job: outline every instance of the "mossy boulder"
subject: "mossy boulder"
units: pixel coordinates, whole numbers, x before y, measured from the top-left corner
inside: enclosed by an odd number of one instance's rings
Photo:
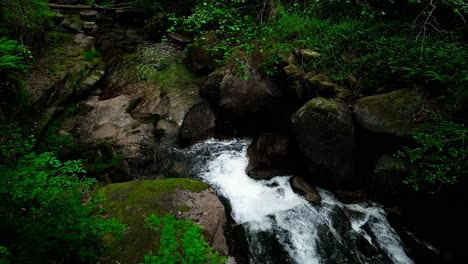
[[[104,89],[108,91],[105,97],[109,98],[124,94],[128,94],[132,95],[132,99],[141,98],[133,106],[130,110],[133,117],[138,119],[145,118],[157,114],[163,119],[171,120],[176,122],[178,126],[182,125],[183,119],[192,106],[200,102],[199,93],[199,83],[203,82],[202,77],[194,75],[185,66],[183,62],[185,58],[184,52],[171,44],[165,43],[147,44],[138,45],[135,52],[127,54],[115,65],[110,65]]]
[[[425,124],[431,121],[431,116],[434,112],[429,100],[427,100],[423,94],[415,89],[401,89],[389,93],[371,96],[362,98],[356,101],[353,108],[353,116],[359,125],[370,132],[379,133],[408,137],[412,134],[421,130]]]
[[[50,118],[68,104],[72,103],[81,99],[89,94],[103,78],[105,70],[105,64],[98,56],[91,59],[86,59],[84,54],[92,48],[94,38],[80,34],[72,34],[60,32],[56,32],[62,42],[60,45],[56,44],[47,51],[44,57],[38,60],[31,68],[29,73],[24,77],[28,84],[26,88],[30,96],[30,101],[35,109],[35,119],[41,121],[36,123],[36,128],[39,132],[50,122]]]
[[[177,218],[190,219],[197,223],[202,227],[205,238],[211,245],[223,255],[227,255],[228,251],[224,234],[223,227],[226,222],[224,208],[217,196],[208,187],[205,183],[187,178],[175,178],[162,180],[137,181],[107,185],[101,189],[105,199],[103,206],[110,216],[116,218],[128,226],[121,240],[106,240],[109,250],[100,262],[104,264],[111,263],[138,263],[144,260],[144,255],[150,250],[157,251],[159,246],[159,234],[145,227],[144,219],[152,214],[160,216],[170,213],[175,214]]]
[[[217,115],[219,124],[218,128],[227,133],[231,133],[239,130],[241,131],[258,130],[262,127],[271,126],[280,127],[278,114],[284,110],[286,104],[280,99],[284,99],[283,94],[278,87],[277,83],[262,74],[258,65],[256,65],[252,58],[246,58],[242,68],[234,62],[228,63],[228,65],[215,71],[208,76],[208,79],[200,90],[200,94],[204,97],[208,99]]]
[[[309,101],[292,116],[292,128],[297,147],[303,159],[303,163],[310,179],[316,182],[334,187],[342,187],[348,185],[353,180],[354,168],[355,136],[351,111],[346,103],[338,99],[330,100],[318,97]]]

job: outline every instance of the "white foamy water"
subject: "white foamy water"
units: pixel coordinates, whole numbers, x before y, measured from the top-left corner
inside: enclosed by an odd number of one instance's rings
[[[222,196],[229,200],[232,210],[232,217],[235,222],[244,226],[250,251],[250,259],[252,264],[275,263],[289,263],[308,264],[331,263],[388,263],[409,264],[414,263],[406,254],[401,241],[386,219],[384,210],[376,204],[343,204],[330,193],[324,190],[317,190],[322,198],[321,206],[313,206],[292,190],[289,182],[290,176],[279,176],[267,181],[252,180],[245,171],[248,164],[247,149],[250,142],[245,140],[221,141],[210,140],[193,146],[190,151],[200,156],[201,164],[197,169],[197,176],[210,185]],[[275,259],[278,253],[274,246],[270,245],[272,240],[284,250],[281,261]],[[362,240],[367,244],[366,248],[361,250]]]

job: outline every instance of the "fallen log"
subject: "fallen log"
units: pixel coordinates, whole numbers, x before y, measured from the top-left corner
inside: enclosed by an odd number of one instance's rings
[[[128,6],[121,5],[111,6],[100,6],[95,4],[93,5],[80,5],[82,4],[76,5],[55,4],[49,4],[50,9],[51,8],[60,9],[69,9],[82,10],[86,10],[90,9],[95,10],[110,11],[108,10],[121,11],[129,11],[140,12],[144,12],[144,11],[132,8]]]

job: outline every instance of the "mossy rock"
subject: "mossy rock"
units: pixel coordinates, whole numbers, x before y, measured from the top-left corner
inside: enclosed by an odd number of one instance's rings
[[[291,118],[292,127],[295,141],[309,176],[314,182],[335,187],[343,187],[352,182],[354,177],[354,165],[353,158],[355,155],[355,139],[354,126],[352,118],[352,114],[346,103],[338,99],[331,100],[320,97],[311,100],[301,107]]]
[[[148,251],[157,249],[159,239],[158,234],[145,227],[144,219],[152,214],[160,216],[170,213],[176,214],[180,211],[189,211],[191,208],[185,204],[178,204],[177,195],[178,197],[180,192],[187,191],[197,193],[207,190],[208,186],[202,182],[185,178],[172,178],[174,179],[137,181],[123,183],[111,184],[106,186],[101,189],[105,199],[103,206],[110,216],[115,218],[128,226],[121,240],[107,240],[106,243],[109,247],[107,254],[101,259],[100,263],[137,263],[143,261],[145,255]]]
[[[401,89],[389,93],[371,96],[362,98],[356,101],[353,108],[353,112],[354,118],[360,126],[369,131],[376,133],[380,133],[407,137],[422,130],[426,124],[432,120],[431,117],[435,110],[431,107],[429,102],[422,93],[414,89]]]

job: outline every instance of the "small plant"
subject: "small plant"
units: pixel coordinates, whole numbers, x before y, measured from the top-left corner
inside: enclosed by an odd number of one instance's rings
[[[92,61],[95,58],[101,57],[102,55],[102,53],[98,50],[93,48],[93,49],[85,51],[83,55],[84,59],[88,61]]]
[[[161,234],[159,249],[156,253],[150,252],[146,255],[143,264],[155,264],[178,263],[197,264],[208,263],[215,264],[224,263],[228,260],[225,257],[221,257],[218,252],[211,248],[204,238],[200,227],[189,220],[178,220],[173,214],[169,214],[162,217],[158,217],[154,214],[145,219],[148,227]]]
[[[454,184],[458,181],[460,177],[466,175],[468,168],[466,139],[468,134],[468,129],[462,125],[447,121],[444,121],[426,132],[414,135],[417,146],[413,148],[408,147],[404,147],[399,155],[409,160],[413,170],[411,176],[403,182],[409,185],[415,190],[436,190],[446,184]]]

